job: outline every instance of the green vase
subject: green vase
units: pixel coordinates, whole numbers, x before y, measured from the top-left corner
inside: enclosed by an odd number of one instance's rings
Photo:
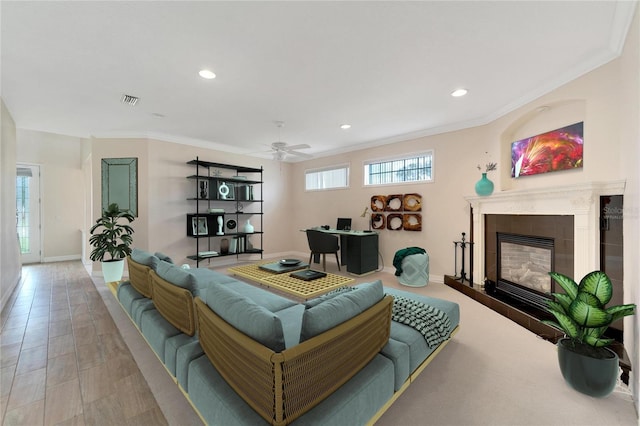
[[[478,195],[482,196],[486,196],[491,195],[494,189],[494,185],[492,181],[487,178],[487,173],[482,173],[482,177],[475,185],[475,190]]]

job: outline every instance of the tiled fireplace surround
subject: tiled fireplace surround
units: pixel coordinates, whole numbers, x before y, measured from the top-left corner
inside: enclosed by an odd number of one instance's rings
[[[573,272],[575,277],[581,277],[594,270],[599,269],[600,262],[599,229],[599,203],[601,195],[620,195],[624,194],[625,180],[594,182],[534,189],[517,190],[500,192],[484,197],[475,196],[466,197],[473,209],[473,256],[474,260],[473,273],[475,283],[479,288],[486,274],[485,267],[485,226],[485,215],[564,215],[573,216],[574,254],[574,263]]]

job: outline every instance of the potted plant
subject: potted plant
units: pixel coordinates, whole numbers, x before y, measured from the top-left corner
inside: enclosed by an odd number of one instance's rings
[[[127,210],[120,210],[116,203],[112,203],[103,211],[102,215],[90,229],[91,236],[89,242],[94,247],[90,254],[90,259],[94,261],[101,261],[103,274],[105,282],[121,281],[124,267],[124,259],[131,253],[132,235],[134,231],[129,224],[134,220],[134,216]],[[120,223],[124,219],[129,223]]]
[[[586,275],[578,284],[571,278],[555,272],[549,272],[550,276],[564,289],[565,293],[553,293],[554,299],[547,302],[547,311],[553,315],[557,321],[546,320],[542,322],[564,332],[565,337],[558,341],[558,358],[561,371],[566,382],[579,392],[596,397],[603,397],[612,392],[616,385],[619,361],[616,353],[606,347],[615,340],[603,336],[609,325],[622,317],[635,314],[636,304],[629,304],[606,307],[613,295],[611,279],[603,271],[593,271]]]

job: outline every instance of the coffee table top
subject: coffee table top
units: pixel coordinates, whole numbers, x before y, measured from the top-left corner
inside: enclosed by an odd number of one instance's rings
[[[309,281],[305,281],[297,278],[292,277],[287,273],[279,274],[260,269],[260,265],[266,263],[274,263],[271,261],[257,263],[229,268],[228,271],[234,274],[262,284],[268,287],[276,289],[305,300],[322,295],[334,289],[353,283],[355,280],[352,278],[329,273],[324,277]]]

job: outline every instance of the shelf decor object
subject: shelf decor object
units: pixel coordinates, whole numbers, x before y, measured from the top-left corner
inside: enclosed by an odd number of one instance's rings
[[[385,229],[386,225],[386,218],[384,214],[377,213],[373,213],[371,216],[371,225],[374,230],[378,230]]]
[[[402,211],[403,203],[403,195],[401,194],[394,194],[392,195],[388,195],[386,198],[386,203],[385,210],[388,211],[395,212]]]
[[[414,193],[410,193],[408,194],[404,194],[403,199],[403,210],[411,212],[417,212],[422,210],[422,198],[420,194]]]
[[[487,173],[483,171],[482,177],[475,185],[475,189],[476,193],[480,196],[488,196],[492,194],[494,189],[494,185],[492,181],[487,178]]]
[[[422,219],[421,214],[417,213],[403,213],[403,229],[409,231],[422,231]]]
[[[385,211],[386,203],[386,198],[388,198],[384,195],[375,195],[371,197],[371,210],[374,212],[381,212]]]
[[[393,231],[402,230],[403,228],[403,215],[400,213],[392,213],[387,216],[387,229],[390,230],[395,230]]]

